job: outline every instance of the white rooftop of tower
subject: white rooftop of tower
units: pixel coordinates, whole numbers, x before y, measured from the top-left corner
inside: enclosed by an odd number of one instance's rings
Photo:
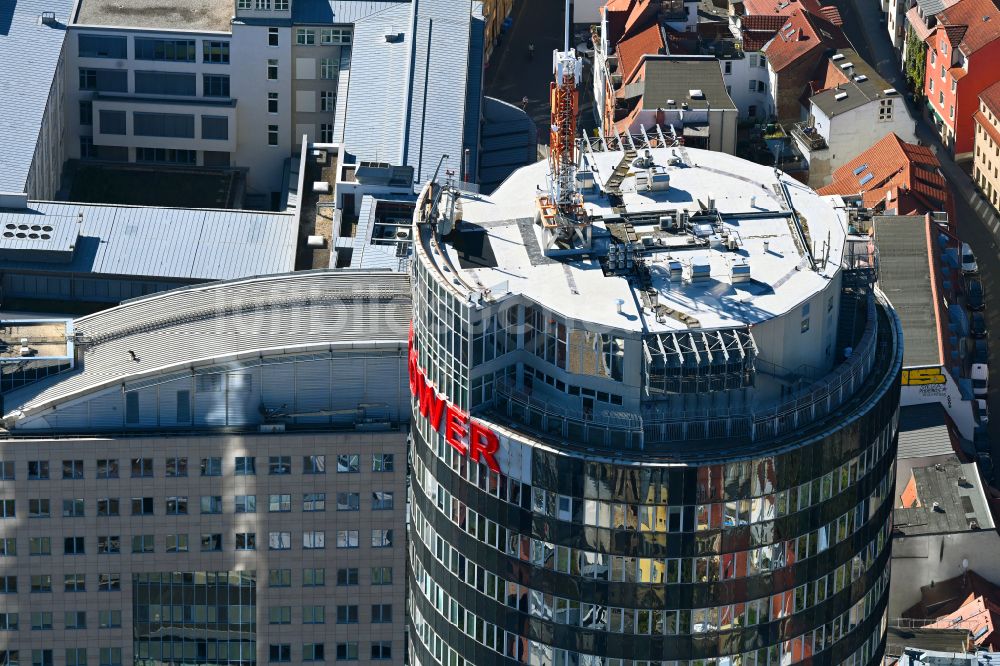
[[[547,163],[543,162],[518,170],[488,198],[467,194],[461,198],[461,226],[441,244],[465,285],[451,284],[464,293],[488,289],[493,299],[502,299],[505,293],[519,293],[568,318],[616,328],[654,333],[754,325],[788,313],[826,287],[841,268],[849,219],[839,198],[818,196],[812,189],[772,169],[717,152],[692,149],[653,148],[653,172],[669,176],[669,188],[645,191],[632,167],[619,186],[621,201],[616,210],[606,191],[609,178],[622,161],[623,151],[585,152],[581,171],[592,171],[595,186],[584,188],[584,207],[594,220],[594,254],[552,258],[543,255],[535,223],[537,191],[546,189]],[[612,232],[621,236],[624,217],[632,224],[631,236],[649,268],[650,281],[662,313],[659,318],[643,305],[639,292],[625,275],[606,275],[598,256],[606,256]],[[687,230],[665,231],[660,219],[686,212],[693,216]]]

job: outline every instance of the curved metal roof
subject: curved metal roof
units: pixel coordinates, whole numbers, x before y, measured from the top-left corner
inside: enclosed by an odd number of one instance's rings
[[[126,302],[113,308],[75,320],[78,348],[82,349],[77,370],[56,375],[3,395],[5,418],[18,418],[20,414],[46,407],[121,383],[233,359],[257,355],[335,349],[376,349],[405,346],[411,314],[409,276],[396,273],[340,270],[293,273],[182,288]]]

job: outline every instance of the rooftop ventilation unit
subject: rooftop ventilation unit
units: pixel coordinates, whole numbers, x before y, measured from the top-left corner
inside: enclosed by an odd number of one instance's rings
[[[731,268],[731,279],[733,284],[751,281],[751,277],[750,266],[748,262],[745,258],[740,258],[734,262]]]
[[[863,74],[856,76],[855,77],[854,81],[859,82],[863,82],[868,80],[867,76]]]
[[[703,90],[699,89],[689,89],[689,97],[692,99],[704,99],[705,97]]]
[[[42,24],[52,26],[57,24],[56,17],[55,13],[50,11],[46,11],[41,13],[40,19]]]
[[[897,94],[897,90],[894,88],[888,88],[883,90],[883,93],[888,96]]]
[[[704,281],[709,279],[711,274],[710,264],[707,258],[700,258],[692,261],[691,266],[691,281],[694,282]]]
[[[842,54],[838,53],[834,55],[833,55],[831,59],[832,60],[836,62],[844,59],[846,57]]]
[[[840,64],[840,69],[845,70],[851,68],[854,66],[852,62],[845,62],[847,63]]]
[[[848,93],[846,92],[840,92],[835,95],[835,100],[840,101],[841,101],[848,98]]]

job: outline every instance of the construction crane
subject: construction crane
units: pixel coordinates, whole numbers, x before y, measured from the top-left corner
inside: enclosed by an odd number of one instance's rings
[[[576,122],[579,111],[579,86],[582,80],[582,60],[570,46],[570,2],[566,0],[566,17],[564,51],[553,51],[553,71],[555,80],[550,84],[550,146],[547,190],[538,195],[538,216],[536,220],[542,229],[543,247],[547,255],[570,254],[588,252],[591,248],[591,235],[590,222],[583,206],[583,200],[577,182],[578,152],[576,142]]]

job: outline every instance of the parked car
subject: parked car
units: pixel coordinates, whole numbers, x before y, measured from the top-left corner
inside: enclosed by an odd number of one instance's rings
[[[981,281],[977,278],[971,278],[967,281],[965,290],[966,298],[966,304],[969,309],[975,311],[984,309],[985,303],[983,286]]]
[[[977,363],[973,363],[971,367],[970,376],[973,387],[973,392],[976,397],[986,397],[988,390],[988,369],[986,364]]]
[[[987,332],[985,316],[982,312],[973,312],[971,317],[970,330],[971,336],[974,338],[985,338]]]
[[[978,273],[978,265],[974,254],[970,246],[966,243],[962,243],[961,248],[961,268],[963,273]]]
[[[982,339],[978,339],[974,341],[973,359],[972,362],[976,364],[988,364],[988,341],[984,338]]]

